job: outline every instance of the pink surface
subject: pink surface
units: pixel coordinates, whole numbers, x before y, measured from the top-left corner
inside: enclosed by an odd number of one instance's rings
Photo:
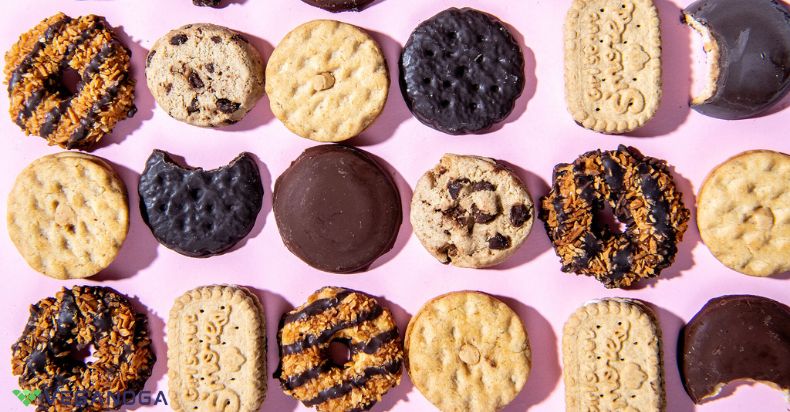
[[[9,348],[25,325],[29,305],[56,292],[62,286],[83,284],[111,286],[131,297],[148,314],[158,360],[146,390],[167,390],[164,321],[175,298],[192,287],[215,283],[233,283],[253,287],[267,309],[270,376],[277,362],[274,328],[282,312],[302,303],[311,292],[327,284],[355,288],[385,299],[402,329],[425,300],[453,290],[478,289],[501,297],[522,316],[530,337],[533,353],[533,370],[525,388],[506,411],[557,411],[565,409],[559,351],[563,321],[586,300],[607,296],[625,296],[647,300],[656,306],[664,333],[668,411],[786,411],[788,406],[780,392],[761,385],[739,385],[731,395],[695,408],[683,390],[674,360],[678,329],[710,298],[724,294],[748,293],[766,296],[790,304],[787,275],[766,279],[746,277],[721,266],[702,243],[693,220],[673,266],[638,290],[605,290],[596,280],[564,274],[539,221],[524,246],[507,263],[491,270],[464,270],[438,264],[418,243],[408,222],[408,202],[417,179],[446,152],[489,156],[514,163],[536,199],[546,193],[553,166],[596,148],[611,149],[622,143],[636,146],[648,155],[669,160],[688,206],[693,209],[695,194],[708,171],[725,159],[746,149],[771,149],[790,152],[787,130],[789,98],[765,117],[731,123],[701,116],[686,107],[693,63],[697,59],[691,31],[679,23],[679,10],[691,1],[655,0],[661,14],[664,45],[664,100],[656,118],[629,138],[592,133],[576,126],[564,107],[562,69],[562,22],[570,0],[487,1],[483,0],[379,0],[365,12],[333,15],[295,0],[235,0],[220,10],[192,7],[190,0],[82,1],[31,0],[4,2],[0,10],[0,49],[7,50],[21,33],[60,9],[73,16],[91,13],[105,15],[133,51],[139,112],[133,119],[122,122],[94,153],[113,162],[129,189],[132,221],[129,236],[114,264],[92,280],[59,282],[31,271],[5,235],[0,236],[0,260],[4,266],[0,328],[0,399],[1,410],[28,411],[10,393],[18,385],[9,370]],[[402,193],[405,217],[395,248],[364,274],[334,275],[313,270],[288,252],[279,238],[271,209],[272,181],[312,142],[293,135],[273,117],[265,97],[242,123],[220,130],[201,129],[177,122],[156,107],[144,81],[143,64],[148,47],[168,30],[192,22],[214,22],[245,32],[267,58],[278,41],[294,26],[316,18],[336,18],[369,29],[384,48],[393,78],[393,87],[383,115],[363,135],[350,141],[385,160]],[[472,6],[496,15],[509,23],[524,48],[528,84],[513,113],[496,131],[480,136],[449,137],[422,125],[410,115],[397,88],[397,59],[401,46],[419,22],[450,6]],[[204,260],[184,257],[159,245],[141,220],[137,206],[136,183],[146,159],[155,147],[184,157],[191,166],[218,167],[245,150],[258,155],[266,192],[263,209],[249,238],[234,252]],[[5,199],[18,172],[34,159],[58,150],[33,137],[25,137],[7,116],[8,98],[0,98],[0,134],[3,140],[0,155],[0,196]],[[387,395],[373,410],[412,411],[434,410],[404,375],[401,385]],[[309,410],[284,395],[272,378],[263,411]],[[0,201],[0,215],[5,216],[5,201]]]

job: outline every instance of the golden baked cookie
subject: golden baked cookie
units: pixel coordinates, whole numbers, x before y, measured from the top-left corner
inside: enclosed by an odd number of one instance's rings
[[[171,310],[167,324],[169,396],[173,410],[187,412],[199,411],[252,412],[258,411],[265,398],[267,386],[265,317],[263,308],[258,298],[246,288],[228,285],[202,286],[189,291],[177,299]]]
[[[503,302],[487,294],[473,291],[460,291],[439,296],[427,302],[408,324],[404,346],[409,374],[414,385],[430,402],[443,412],[479,412],[500,410],[516,397],[526,382],[531,366],[531,353],[527,334],[521,320],[515,312]]]
[[[7,223],[9,236],[21,254],[32,268],[48,276],[59,279],[82,278],[92,276],[108,266],[115,258],[126,237],[129,221],[129,214],[125,186],[112,167],[99,157],[80,153],[64,152],[42,157],[34,161],[20,173],[8,198]]]
[[[274,115],[293,132],[302,137],[323,142],[339,142],[358,135],[370,125],[382,111],[386,101],[390,82],[386,62],[379,46],[370,36],[361,29],[352,25],[332,20],[316,20],[301,25],[286,35],[271,55],[266,70],[266,90]]]
[[[656,114],[661,98],[661,40],[658,14],[652,0],[625,0],[614,2],[607,0],[574,0],[567,14],[565,25],[565,91],[567,108],[576,122],[586,128],[605,133],[625,133],[640,127]]]
[[[565,324],[562,338],[563,372],[565,385],[566,411],[571,412],[595,410],[633,412],[663,412],[666,406],[661,341],[661,331],[652,309],[640,301],[620,298],[611,298],[591,302],[576,310]]]
[[[104,17],[91,15],[74,18],[59,13],[46,19],[20,37],[5,56],[4,76],[8,89],[10,103],[9,110],[12,119],[25,133],[40,136],[51,144],[66,148],[88,149],[112,130],[118,121],[134,115],[137,110],[133,103],[135,82],[130,73],[130,50],[121,43]],[[76,86],[68,85],[69,72],[78,79]]]
[[[716,167],[708,176],[704,182],[698,196],[697,222],[702,240],[716,258],[729,268],[748,275],[763,277],[790,271],[790,172],[790,155],[766,150],[755,150],[739,154]]]

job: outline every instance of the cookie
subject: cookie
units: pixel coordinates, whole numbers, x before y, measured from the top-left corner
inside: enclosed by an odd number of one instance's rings
[[[170,32],[156,41],[148,54],[145,72],[148,86],[158,104],[173,118],[196,126],[207,127],[218,127],[233,124],[239,121],[253,108],[264,92],[264,63],[260,54],[243,35],[225,27],[211,24],[200,23],[186,25]]]
[[[175,411],[190,412],[197,410],[252,412],[258,411],[265,398],[267,386],[265,317],[262,306],[256,295],[242,287],[225,285],[202,286],[189,291],[178,298],[171,309],[167,325],[168,351],[168,379],[170,406]]]
[[[324,145],[310,148],[300,155],[276,181],[273,198],[273,209],[278,229],[284,244],[292,253],[314,268],[324,271],[338,273],[348,273],[364,271],[377,259],[393,248],[402,220],[401,202],[398,190],[389,174],[365,151],[341,145]]]
[[[421,23],[411,35],[402,52],[399,64],[401,90],[408,107],[415,117],[423,123],[437,130],[454,135],[484,132],[493,125],[503,120],[512,112],[516,100],[522,93],[525,83],[525,63],[521,48],[505,25],[495,17],[471,8],[450,8]]]
[[[514,253],[524,241],[531,230],[534,214],[533,204],[527,188],[515,174],[505,165],[492,159],[482,157],[445,154],[438,165],[424,174],[417,183],[411,203],[410,219],[415,234],[426,249],[441,262],[461,267],[479,268],[492,266],[502,262]]]
[[[130,51],[118,38],[104,17],[93,15],[71,18],[61,12],[44,20],[28,32],[24,33],[5,55],[4,77],[8,88],[11,119],[28,135],[38,135],[50,144],[69,149],[89,149],[110,132],[118,122],[134,115],[137,110],[134,104],[134,80],[130,73]]]
[[[218,7],[220,4],[221,0],[192,0],[194,5],[202,7],[206,6],[211,7]]]
[[[574,0],[565,20],[565,92],[567,109],[578,124],[594,131],[613,134],[626,133],[642,126],[656,114],[662,94],[661,63],[661,40],[658,14],[652,0],[626,0],[615,3],[605,0]]]
[[[665,387],[661,341],[661,329],[651,308],[639,301],[619,298],[607,298],[589,303],[576,310],[564,326],[562,342],[563,372],[565,387],[566,411],[594,410],[609,411],[650,411],[661,412],[666,410]]]
[[[272,112],[286,127],[299,136],[321,142],[336,142],[345,140],[361,134],[380,114],[386,102],[390,85],[387,65],[379,45],[363,30],[352,25],[332,20],[315,20],[299,26],[286,35],[273,52],[266,69],[267,82],[266,91],[269,98]]]
[[[321,8],[334,13],[346,11],[360,11],[373,2],[375,0],[301,0],[312,6]]]
[[[165,152],[154,149],[140,178],[138,189],[141,214],[157,241],[176,252],[192,257],[209,257],[226,252],[249,234],[262,207],[263,189],[258,167],[252,155],[245,152],[236,157],[229,165],[213,170],[180,166]]]
[[[129,223],[129,216],[126,189],[122,181],[109,164],[99,157],[77,153],[64,152],[42,157],[34,161],[19,174],[8,197],[7,216],[8,234],[21,255],[34,270],[57,279],[85,278],[93,275],[110,265],[117,255],[126,237]]]
[[[135,398],[144,388],[146,382],[151,375],[156,358],[149,333],[147,315],[135,311],[128,299],[113,289],[105,287],[76,286],[71,289],[64,288],[53,297],[43,299],[30,307],[30,315],[21,336],[11,347],[11,365],[13,374],[19,377],[19,387],[36,395],[28,402],[38,406],[35,411],[72,411],[96,412],[120,408],[126,399]],[[70,394],[84,394],[76,408],[74,401],[79,395]],[[91,360],[86,362],[82,354],[89,351]]]
[[[765,277],[790,271],[790,209],[786,208],[790,200],[790,192],[786,184],[790,181],[790,156],[783,153],[765,150],[755,150],[741,153],[719,165],[710,173],[704,182],[698,196],[697,222],[702,240],[716,258],[727,267],[748,275]]]
[[[682,196],[674,181],[669,167],[665,161],[642,155],[636,148],[620,145],[617,150],[605,151],[596,150],[584,154],[570,164],[561,163],[554,167],[551,191],[541,199],[539,216],[544,222],[547,233],[562,264],[562,272],[573,272],[579,275],[593,276],[608,288],[627,287],[641,280],[656,277],[673,263],[690,218],[690,211],[683,205]],[[615,227],[611,219],[624,225],[624,230]]]
[[[742,119],[757,116],[781,101],[790,89],[790,18],[790,14],[785,3],[774,0],[754,0],[747,2],[736,0],[707,0],[693,2],[683,10],[683,21],[702,35],[707,56],[709,77],[705,89],[691,100],[691,108],[704,115],[727,120]],[[743,33],[749,33],[748,41],[744,41]]]
[[[435,406],[442,411],[497,411],[515,399],[527,380],[531,365],[531,355],[528,337],[521,320],[515,312],[503,302],[487,294],[471,291],[449,293],[435,298],[425,304],[409,323],[404,344],[409,375],[416,388]]]
[[[350,289],[335,287],[324,287],[310,296],[306,303],[283,315],[278,334],[278,341],[280,352],[280,365],[275,374],[286,394],[300,400],[306,407],[315,407],[318,412],[341,411],[366,411],[379,401],[385,393],[399,384],[402,371],[403,351],[399,333],[389,310],[372,297]],[[349,358],[344,364],[340,364],[330,358],[332,343],[340,344],[348,348]]]
[[[730,295],[711,299],[691,320],[681,331],[679,345],[679,366],[684,387],[694,403],[698,404],[719,394],[725,385],[736,380],[745,380],[764,383],[783,391],[786,396],[790,396],[790,313],[790,307],[765,297],[746,295]]]

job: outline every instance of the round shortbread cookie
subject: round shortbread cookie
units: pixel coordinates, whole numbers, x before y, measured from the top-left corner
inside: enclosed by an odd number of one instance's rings
[[[276,117],[297,135],[320,142],[337,142],[357,136],[373,122],[383,109],[388,96],[389,80],[387,65],[379,45],[363,30],[352,25],[332,20],[316,20],[301,25],[286,35],[271,55],[266,71],[267,80],[266,91],[270,99],[271,108]]]
[[[527,188],[516,175],[503,164],[492,159],[482,157],[445,154],[439,164],[422,176],[416,186],[411,204],[410,219],[415,233],[425,248],[442,263],[451,263],[455,266],[477,268],[492,266],[502,262],[514,253],[527,237],[531,229],[534,215],[533,204]]]
[[[714,256],[726,266],[744,274],[763,277],[790,271],[790,192],[787,185],[790,180],[790,155],[766,150],[755,150],[739,154],[716,167],[704,181],[698,197],[697,220],[701,238]]]
[[[530,371],[531,353],[527,333],[518,315],[502,301],[484,293],[472,291],[460,291],[439,296],[426,303],[409,323],[404,343],[408,371],[413,383],[422,394],[441,411],[495,411],[501,409],[515,398],[524,386]]]
[[[7,224],[9,236],[21,254],[32,268],[48,276],[59,279],[83,278],[92,276],[108,266],[115,258],[126,237],[129,221],[129,216],[125,186],[109,164],[100,158],[86,154],[65,152],[46,156],[36,160],[20,173],[8,198]]]
[[[187,25],[172,31],[157,40],[147,56],[146,75],[148,86],[157,102],[172,118],[197,126],[215,127],[233,124],[239,121],[253,108],[264,92],[264,66],[263,59],[257,49],[242,35],[228,28],[211,24],[200,23]]]

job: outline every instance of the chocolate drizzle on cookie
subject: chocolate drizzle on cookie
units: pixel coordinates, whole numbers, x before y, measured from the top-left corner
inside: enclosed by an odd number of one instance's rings
[[[135,312],[126,298],[110,288],[101,287],[76,286],[72,289],[63,289],[53,298],[47,298],[31,306],[29,319],[20,338],[12,347],[12,369],[14,374],[19,376],[20,388],[31,390],[38,389],[54,397],[55,393],[73,393],[85,391],[102,396],[99,403],[96,396],[86,397],[86,403],[81,411],[99,411],[121,407],[106,393],[137,393],[142,390],[146,381],[150,376],[156,359],[149,336],[146,315]],[[93,361],[87,362],[77,359],[75,355],[89,346],[94,348]],[[39,405],[38,410],[48,410],[45,405]]]
[[[686,229],[690,214],[683,204],[681,195],[677,190],[668,167],[664,161],[644,156],[635,149],[621,145],[614,151],[594,151],[584,154],[572,164],[560,164],[555,167],[551,193],[541,199],[540,218],[545,222],[546,230],[561,260],[563,271],[594,276],[608,288],[628,286],[641,279],[655,277],[672,263],[677,252],[677,245]],[[611,207],[614,218],[626,227],[622,232],[609,226],[600,215],[607,206]]]
[[[28,134],[38,135],[64,148],[88,148],[103,137],[117,122],[134,114],[134,81],[129,75],[130,51],[120,43],[103,17],[92,15],[73,19],[60,13],[43,22],[21,37],[19,41],[6,56],[6,64],[15,68],[6,72],[6,77],[11,105],[11,115],[16,124]],[[66,73],[70,70],[76,71],[79,79],[74,91],[70,90],[66,83]],[[35,37],[38,41],[31,46],[30,39]]]
[[[318,411],[343,410],[367,410],[387,391],[399,382],[403,358],[400,336],[388,310],[382,307],[373,297],[348,289],[327,287],[316,292],[305,305],[282,316],[278,336],[278,342],[280,350],[280,364],[274,375],[279,380],[286,394],[301,400],[305,406],[315,406]],[[337,365],[330,359],[329,350],[331,342],[343,342],[350,350],[350,361],[344,365]],[[364,365],[362,372],[356,373],[360,365]]]

